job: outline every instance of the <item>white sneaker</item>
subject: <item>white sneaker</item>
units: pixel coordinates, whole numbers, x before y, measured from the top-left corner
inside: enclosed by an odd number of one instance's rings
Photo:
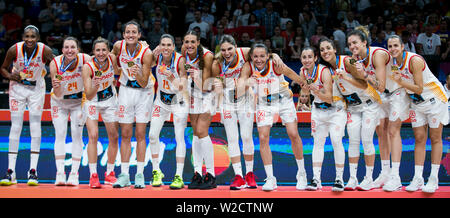
[[[348,191],[352,191],[356,190],[357,186],[358,186],[358,182],[357,178],[354,177],[350,177],[348,182],[347,183],[344,188],[344,190]]]
[[[63,172],[57,172],[55,180],[55,185],[58,186],[62,186],[66,185],[66,180],[65,173]]]
[[[296,189],[299,190],[305,190],[307,186],[307,182],[306,173],[304,172],[302,173],[298,173],[297,176],[297,180]]]
[[[388,181],[384,184],[383,189],[385,191],[391,192],[396,191],[397,191],[401,190],[402,186],[401,180],[400,176],[396,175],[391,175]]]
[[[321,183],[321,181],[317,179],[313,178],[306,188],[306,190],[310,191],[314,191],[319,190],[322,188]]]
[[[72,173],[72,171],[69,175],[66,185],[71,186],[78,186],[79,184],[79,177],[78,173]]]
[[[438,188],[438,178],[433,176],[433,177],[430,176],[427,183],[422,189],[423,192],[430,193],[434,193]]]
[[[379,188],[383,187],[383,185],[387,182],[389,178],[389,174],[385,173],[381,173],[381,175],[380,173],[377,179],[376,178],[372,185],[374,189],[375,188]]]
[[[357,186],[357,189],[361,191],[368,191],[372,189],[373,189],[373,180],[372,178],[364,177],[363,181]]]
[[[340,192],[344,191],[344,187],[343,182],[341,179],[336,179],[334,185],[333,183],[332,191],[335,192]]]
[[[423,177],[414,177],[412,181],[410,183],[405,189],[406,191],[413,192],[423,188],[424,184],[424,180]]]
[[[276,189],[277,187],[277,181],[275,177],[270,177],[265,179],[266,183],[262,186],[262,190],[265,191],[272,191]]]

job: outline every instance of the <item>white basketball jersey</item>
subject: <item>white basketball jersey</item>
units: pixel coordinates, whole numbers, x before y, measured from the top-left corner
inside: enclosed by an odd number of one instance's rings
[[[44,52],[45,44],[38,42],[34,51],[34,55],[31,58],[27,56],[28,60],[25,60],[24,47],[25,42],[20,42],[15,44],[16,50],[16,58],[13,62],[13,66],[17,71],[22,72],[26,74],[24,80],[30,81],[34,81],[38,82],[43,81],[43,77],[47,72],[45,67],[44,56]],[[28,66],[25,73],[24,71],[25,67],[25,61],[30,61]],[[32,54],[27,54],[30,55]]]
[[[90,67],[92,74],[91,78],[95,76],[95,72],[99,71],[101,72],[100,81],[99,80],[100,85],[97,91],[97,93],[104,92],[103,95],[114,95],[115,93],[115,88],[113,87],[114,77],[115,72],[114,71],[113,63],[110,56],[108,56],[107,60],[108,68],[104,71],[100,70],[98,65],[94,63],[94,59],[86,64]],[[96,95],[92,101],[95,101],[99,98]],[[112,90],[108,90],[109,87],[112,87]],[[111,92],[111,93],[108,92],[112,91]]]
[[[320,90],[324,88],[324,86],[322,80],[322,73],[325,68],[327,68],[323,65],[320,64],[316,65],[313,73],[314,77],[311,78],[312,80],[313,78],[312,84],[318,87],[319,89]],[[306,79],[310,78],[310,76],[309,76],[307,71],[306,68],[301,67],[301,73],[303,74]],[[314,97],[314,102],[317,103],[323,103],[324,101],[319,98],[319,97],[315,95],[311,92],[311,93]],[[314,74],[315,72],[315,76]]]
[[[143,56],[146,51],[150,49],[149,47],[145,47],[140,43],[138,41],[139,49],[134,52],[134,56],[131,55],[133,54],[128,55],[126,44],[125,40],[121,40],[121,47],[120,52],[118,57],[119,63],[119,65],[122,69],[122,73],[120,76],[119,81],[122,85],[126,85],[129,81],[136,81],[136,80],[135,76],[131,74],[129,70],[133,65],[137,65],[139,67],[140,71],[141,72],[137,72],[142,74]],[[155,79],[152,73],[150,71],[150,77],[147,86],[144,88],[152,88],[154,84],[155,80]]]
[[[292,93],[289,88],[289,83],[285,80],[284,75],[276,73],[274,69],[274,65],[272,60],[269,60],[267,64],[267,70],[261,73],[256,69],[253,63],[250,63],[251,75],[257,75],[256,80],[256,85],[255,90],[258,97],[259,102],[263,101],[266,104],[274,102],[280,98],[286,97],[289,98],[291,97]]]
[[[219,64],[220,71],[223,76],[223,80],[225,85],[224,90],[224,102],[227,104],[233,104],[237,102],[236,95],[237,97],[236,88],[237,82],[241,72],[242,68],[246,61],[245,58],[242,48],[238,48],[237,50],[236,48],[236,57],[234,57],[238,60],[234,66],[229,66],[229,68],[225,69],[224,68],[223,63]]]
[[[67,71],[63,72],[60,70],[62,63],[64,55],[57,56],[53,60],[56,66],[57,71],[57,75],[58,74],[62,76],[61,84],[63,84],[63,90],[62,95],[69,95],[79,93],[83,91],[84,90],[84,86],[82,76],[82,68],[85,63],[84,57],[82,53],[78,53],[76,61],[73,63],[76,67],[72,70],[65,70]]]
[[[186,64],[191,65],[189,66],[195,69],[200,70],[200,78],[204,78],[202,76],[203,69],[200,69],[199,62],[199,58],[197,57],[191,60],[190,59],[188,55],[189,54],[185,54],[186,62]],[[188,78],[188,83],[189,87],[193,87],[194,91],[193,89],[192,95],[193,95],[198,98],[201,98],[202,96],[202,91],[199,86],[198,88],[193,81],[191,77]],[[205,48],[203,48],[203,58],[209,53],[213,54],[212,53],[211,51]]]
[[[179,74],[179,70],[178,68],[180,59],[182,58],[181,54],[174,52],[174,55],[171,61],[171,65],[166,65],[162,64],[160,58],[157,59],[156,68],[156,76],[158,84],[158,92],[161,91],[166,92],[164,93],[174,94],[176,93],[176,89],[167,77],[163,73],[163,72],[166,68],[168,70],[174,75],[175,79],[176,79],[180,78]]]

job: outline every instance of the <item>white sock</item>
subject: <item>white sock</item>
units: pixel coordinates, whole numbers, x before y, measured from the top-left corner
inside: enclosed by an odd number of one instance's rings
[[[15,171],[17,156],[19,154],[15,153],[9,153],[8,156],[8,169],[12,169],[15,173]]]
[[[65,171],[64,162],[66,161],[63,159],[57,159],[55,160],[56,164],[57,173],[64,173]]]
[[[336,167],[336,180],[340,180],[343,181],[343,177],[344,167]]]
[[[399,172],[400,162],[392,162],[391,175],[399,176]]]
[[[370,178],[371,180],[373,177],[373,168],[375,167],[371,166],[366,166],[366,177]]]
[[[156,170],[160,170],[159,157],[157,158],[152,158],[152,163],[153,171]]]
[[[314,178],[320,181],[321,179],[321,167],[313,167],[313,178]]]
[[[356,163],[350,163],[349,165],[350,173],[350,177],[358,178],[357,177],[357,172],[358,164]]]
[[[298,169],[298,173],[304,173],[305,171],[304,163],[304,159],[296,159],[296,161]]]
[[[121,165],[121,173],[125,174],[129,174],[129,163],[126,163],[122,162]]]
[[[114,169],[115,165],[113,164],[107,163],[107,170],[106,174],[109,175],[113,170],[114,172]]]
[[[144,162],[137,162],[137,169],[136,174],[143,174],[144,168]]]
[[[440,166],[439,164],[432,164],[431,166],[431,170],[430,177],[436,177],[437,179],[438,175],[438,174]]]
[[[423,166],[421,165],[415,165],[415,172],[414,177],[423,178]]]
[[[30,156],[30,169],[35,169],[35,170],[37,169],[37,165],[39,157],[39,153],[31,153]]]
[[[177,163],[176,166],[176,175],[182,176],[184,168],[184,163]]]
[[[382,168],[381,172],[384,173],[389,174],[390,172],[390,160],[381,160],[381,170]]]
[[[89,163],[90,176],[91,175],[92,177],[92,174],[97,173],[97,163]]]
[[[246,173],[251,172],[253,172],[253,168],[254,162],[253,160],[251,161],[245,161],[246,171]]]
[[[193,161],[194,171],[199,173],[201,176],[202,172],[203,160],[202,150],[200,146],[198,137],[194,135],[193,137],[192,144],[192,151]]]
[[[240,175],[241,177],[243,176],[242,173],[242,167],[240,162],[232,164],[233,169],[235,173],[235,175]]]
[[[72,162],[71,173],[78,173],[79,168],[80,164],[80,160],[73,160],[72,158]]]
[[[201,147],[203,151],[203,155],[205,162],[206,167],[206,171],[215,177],[214,158],[214,146],[211,140],[209,135],[205,137],[198,140]]]
[[[272,164],[268,165],[264,165],[264,168],[268,179],[269,178],[274,177],[273,172],[273,168]]]

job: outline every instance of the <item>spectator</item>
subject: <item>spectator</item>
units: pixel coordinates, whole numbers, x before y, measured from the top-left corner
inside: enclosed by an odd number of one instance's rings
[[[273,47],[272,52],[277,54],[281,57],[283,57],[285,52],[286,43],[285,38],[281,36],[281,30],[279,26],[276,26],[274,29],[274,35],[271,37],[272,49]]]
[[[166,33],[165,32],[162,28],[161,23],[161,21],[157,20],[155,20],[153,25],[153,29],[148,33],[147,38],[147,42],[148,42],[150,47],[152,50],[158,46],[162,35]]]
[[[264,4],[262,0],[256,0],[255,5],[255,9],[252,13],[256,15],[257,20],[260,20],[261,17],[264,12],[265,12],[266,8],[264,8]]]
[[[302,12],[303,20],[302,18],[302,23],[300,23],[306,38],[309,38],[316,33],[315,32],[316,27],[318,24],[314,16],[314,14],[308,11],[304,11]]]
[[[159,20],[161,23],[161,28],[167,33],[169,30],[169,24],[168,19],[163,16],[163,12],[160,6],[156,6],[154,9],[154,15],[151,19],[151,26],[155,25],[153,24],[155,20]]]
[[[342,22],[336,21],[334,25],[333,24],[334,29],[333,36],[336,47],[337,46],[336,50],[337,50],[338,55],[342,55],[345,54],[345,49],[347,44],[346,41],[346,35],[344,32],[346,29],[346,25]]]
[[[108,40],[112,45],[117,41],[122,39],[122,32],[123,34],[122,27],[122,22],[117,20],[114,26],[110,32],[108,34],[107,40],[108,38]]]
[[[401,15],[397,17],[397,23],[395,28],[395,32],[397,35],[401,35],[402,31],[406,30],[405,17],[404,15]]]
[[[93,29],[97,30],[96,31],[100,29],[101,25],[100,27],[101,18],[100,13],[97,9],[97,5],[96,0],[89,0],[87,10],[82,13],[86,16],[84,16],[82,17],[82,21],[79,23],[78,24],[80,30],[83,30],[83,25],[85,25],[86,21],[90,21],[92,25]]]
[[[132,20],[134,20],[140,25],[142,32],[143,36],[147,36],[146,35],[149,31],[149,20],[147,20],[144,16],[144,12],[142,10],[138,10],[137,9],[135,18]]]
[[[19,33],[21,32],[22,28],[22,20],[20,16],[16,13],[14,11],[15,4],[9,3],[7,6],[5,13],[2,18],[2,24],[6,30],[6,34],[11,41],[7,44],[13,44],[17,41],[18,41],[20,37]]]
[[[53,54],[58,55],[60,54],[59,50],[60,51],[62,47],[62,45],[63,39],[68,35],[62,31],[60,19],[58,18],[57,17],[54,21],[52,31],[50,31],[46,39],[47,44],[52,48],[53,52]]]
[[[196,2],[194,0],[190,0],[192,1],[189,1],[189,7],[188,5],[185,17],[185,25],[188,26],[192,23],[195,22],[195,18],[194,13],[196,10]]]
[[[354,12],[352,11],[348,11],[346,16],[343,22],[346,24],[347,28],[347,32],[354,30],[354,28],[360,26],[360,23],[356,20],[354,18]]]
[[[241,15],[239,16],[238,16],[236,25],[237,27],[242,26],[248,26],[249,22],[249,18],[251,13],[250,3],[246,2],[243,5],[243,10]]]
[[[273,48],[271,40],[269,38],[265,38],[267,39],[263,40],[263,42],[265,45],[269,50],[269,52],[273,53],[271,52],[273,52]]]
[[[176,52],[181,53],[181,49],[183,44],[183,40],[181,36],[175,36],[174,41],[175,39],[175,48]]]
[[[292,21],[288,21],[286,24],[286,30],[282,31],[281,34],[285,39],[285,42],[288,43],[292,40],[295,35],[295,31]],[[288,48],[287,51],[289,53],[290,53]]]
[[[53,0],[53,2],[52,6],[54,14],[58,14],[62,12],[62,4],[61,0]]]
[[[291,54],[290,59],[292,61],[299,61],[300,59],[301,50],[305,47],[305,41],[303,37],[304,36],[299,35],[297,36],[295,36],[294,41],[291,45],[290,43],[289,49]]]
[[[96,32],[94,30],[93,24],[90,20],[86,20],[83,27],[84,27],[82,32],[78,37],[79,41],[80,39],[81,48],[82,52],[87,54],[91,54],[92,48],[92,44],[94,41],[98,36]]]
[[[210,6],[207,4],[205,4],[202,8],[202,20],[209,24],[209,25],[213,25],[215,21],[215,17],[210,13]]]
[[[212,40],[211,41],[211,49],[216,53],[220,51],[220,48],[219,43],[221,39],[224,34],[224,26],[222,24],[218,24],[216,28],[216,32],[213,36]]]
[[[392,22],[391,20],[386,20],[384,24],[384,28],[383,30],[385,33],[386,38],[389,38],[391,36],[397,34],[393,31],[393,27]]]
[[[411,42],[410,37],[411,34],[408,31],[404,30],[401,34],[402,40],[404,43],[404,48],[405,50],[410,52],[417,53],[415,48],[414,43]]]
[[[287,8],[283,8],[281,17],[280,18],[280,27],[282,31],[285,31],[287,28],[287,23],[290,22],[291,22],[291,25],[293,21],[292,18],[289,17],[289,13]]]
[[[264,43],[264,40],[262,36],[262,33],[260,29],[256,29],[254,33],[254,38],[250,40],[253,43]],[[269,40],[270,42],[270,39]]]
[[[320,0],[315,4],[314,3],[315,7],[313,8],[313,12],[319,24],[320,22],[322,25],[326,24],[326,21],[328,17],[330,4],[330,1]]]
[[[377,47],[381,47],[387,49],[387,43],[386,36],[384,31],[378,29],[376,33],[377,35],[376,40],[372,41],[370,45],[371,46]]]
[[[308,94],[303,94],[300,92],[298,99],[297,105],[296,106],[296,110],[299,111],[311,111],[311,96]]]
[[[58,18],[59,18],[62,26],[63,31],[70,35],[72,33],[71,28],[72,23],[73,19],[73,14],[71,10],[69,8],[69,3],[67,2],[63,2],[61,7],[62,11],[55,16]]]
[[[336,5],[337,15],[337,19],[339,20],[343,20],[346,16],[347,12],[351,10],[351,4],[349,0],[336,0],[335,5]]]
[[[42,35],[46,35],[53,27],[53,21],[55,18],[53,13],[52,4],[51,0],[46,0],[45,3],[45,8],[40,11],[38,16],[38,20],[41,25],[40,27],[40,31]]]
[[[257,16],[255,14],[251,13],[249,17],[248,26],[260,26],[259,22],[257,20]]]
[[[425,28],[425,32],[424,33],[420,33],[417,39],[416,48],[419,54],[423,56],[428,65],[430,69],[437,78],[439,78],[439,70],[440,50],[441,42],[440,37],[436,34],[432,32],[433,30],[433,26],[429,25],[428,24]]]
[[[193,31],[194,27],[199,27],[200,29],[201,44],[208,44],[209,40],[210,29],[210,25],[207,23],[203,21],[202,22],[201,12],[200,10],[196,10],[194,14],[195,20],[194,22],[190,24],[188,29]]]
[[[450,32],[448,28],[448,20],[443,18],[439,26],[439,30],[435,33],[440,37],[441,43],[441,49],[442,51],[446,51],[447,49],[447,41],[449,40]]]
[[[241,34],[241,40],[237,42],[239,48],[240,47],[251,47],[252,45],[252,41],[251,43],[249,33],[245,32]]]
[[[310,40],[310,44],[315,47],[318,48],[319,46],[318,47],[318,43],[320,39],[320,38],[324,37],[323,31],[323,27],[322,25],[318,25],[316,29],[316,33],[312,36],[311,36]]]
[[[236,8],[233,12],[232,10],[232,17],[231,22],[232,22],[234,27],[237,27],[238,22],[237,21],[238,17],[242,15],[243,13],[242,5],[241,2],[237,2],[236,4]]]
[[[233,21],[230,21],[226,15],[223,15],[220,20],[218,20],[217,24],[221,24],[224,28],[225,29],[230,29],[234,28],[234,26],[232,22]]]
[[[265,28],[266,36],[269,37],[273,36],[274,34],[274,30],[276,26],[279,26],[280,22],[280,17],[278,13],[279,12],[273,11],[273,5],[271,1],[268,1],[266,4],[266,11],[261,14],[260,23],[260,25],[264,27]]]
[[[104,37],[107,36],[109,37],[110,32],[112,31],[113,31],[113,33],[115,28],[117,32],[117,30],[117,21],[118,23],[120,19],[118,15],[115,11],[115,5],[112,3],[108,3],[106,7],[106,12],[103,14],[102,19],[102,34]],[[121,28],[118,29],[119,31]]]

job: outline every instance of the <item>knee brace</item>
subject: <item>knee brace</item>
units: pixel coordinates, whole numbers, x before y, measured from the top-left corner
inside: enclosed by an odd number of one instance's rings
[[[364,155],[373,155],[375,154],[375,150],[374,146],[373,141],[374,130],[371,131],[369,130],[362,129],[361,136],[361,140],[363,145],[364,151]]]
[[[344,164],[345,162],[345,152],[342,141],[342,137],[340,136],[335,136],[335,134],[331,133],[330,132],[330,136],[333,148],[335,161],[335,164]]]

